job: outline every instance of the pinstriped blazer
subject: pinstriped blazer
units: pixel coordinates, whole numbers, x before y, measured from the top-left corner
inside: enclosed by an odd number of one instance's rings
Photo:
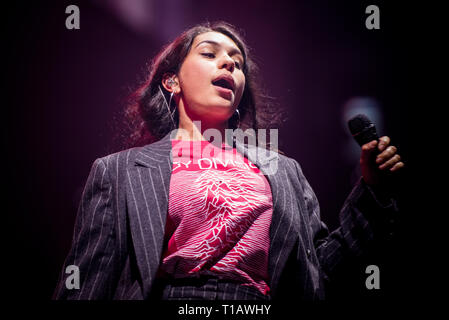
[[[71,248],[65,261],[53,298],[62,299],[149,299],[162,255],[165,225],[168,206],[168,195],[172,166],[170,133],[162,139],[142,147],[133,148],[96,159],[93,164],[84,189],[77,213]],[[371,189],[360,179],[345,202],[340,214],[340,227],[330,233],[320,218],[319,204],[297,161],[286,156],[237,143],[236,148],[265,174],[271,187],[273,203],[273,214],[270,229],[270,243],[268,268],[271,293],[274,298],[281,293],[284,271],[288,268],[294,271],[293,276],[287,280],[299,299],[316,300],[325,298],[325,284],[332,279],[334,271],[348,256],[359,257],[368,245],[375,240],[371,221],[377,217],[388,216],[397,210],[394,202],[380,203]],[[66,273],[66,268],[71,265],[77,266],[79,270],[79,288],[69,289],[66,283],[71,273]]]

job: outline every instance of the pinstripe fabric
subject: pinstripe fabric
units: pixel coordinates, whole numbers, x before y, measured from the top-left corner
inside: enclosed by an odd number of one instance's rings
[[[171,157],[171,140],[169,134],[158,142],[138,148],[129,149],[95,160],[86,183],[78,210],[71,247],[65,262],[54,295],[54,299],[149,299],[162,253],[172,164]],[[236,148],[265,174],[270,184],[273,196],[273,215],[270,230],[269,270],[271,294],[274,299],[280,286],[281,276],[288,265],[294,266],[295,278],[288,281],[295,283],[295,289],[301,299],[313,300],[324,298],[324,282],[332,280],[333,272],[346,256],[359,257],[368,245],[374,241],[372,222],[377,217],[393,217],[397,209],[393,200],[385,206],[379,202],[370,188],[360,180],[347,199],[340,213],[341,226],[330,234],[320,217],[319,204],[299,165],[295,160],[273,152],[266,153],[255,147],[246,148],[238,142]],[[77,265],[80,270],[80,289],[67,289],[65,283],[68,275],[64,272],[67,265]]]
[[[223,281],[215,278],[209,278],[202,281],[197,279],[193,279],[187,283],[182,281],[175,283],[166,285],[163,290],[161,299],[168,300],[270,300],[270,296],[266,296],[260,293],[257,289],[247,286],[242,286],[235,283]]]

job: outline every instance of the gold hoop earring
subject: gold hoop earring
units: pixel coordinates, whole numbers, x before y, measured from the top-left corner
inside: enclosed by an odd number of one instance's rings
[[[238,109],[237,108],[235,112],[237,113],[238,118],[236,126],[236,128],[239,128],[240,124],[240,113]]]

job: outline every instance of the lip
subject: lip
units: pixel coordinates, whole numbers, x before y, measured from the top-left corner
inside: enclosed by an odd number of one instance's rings
[[[229,89],[218,86],[214,86],[217,91],[224,97],[227,99],[231,99],[233,94],[233,91]]]
[[[224,93],[225,92],[229,92],[230,91],[234,93],[235,91],[235,82],[232,76],[225,74],[223,74],[212,80],[212,83],[217,89],[222,89]],[[232,89],[233,90],[229,89],[217,86],[216,87],[213,83],[219,80],[224,80],[228,82]]]

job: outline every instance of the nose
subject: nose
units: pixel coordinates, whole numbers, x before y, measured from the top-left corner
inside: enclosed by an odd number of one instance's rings
[[[233,59],[229,56],[228,55],[224,55],[222,59],[220,59],[219,66],[219,68],[225,68],[230,72],[232,73],[235,67],[235,63]]]

